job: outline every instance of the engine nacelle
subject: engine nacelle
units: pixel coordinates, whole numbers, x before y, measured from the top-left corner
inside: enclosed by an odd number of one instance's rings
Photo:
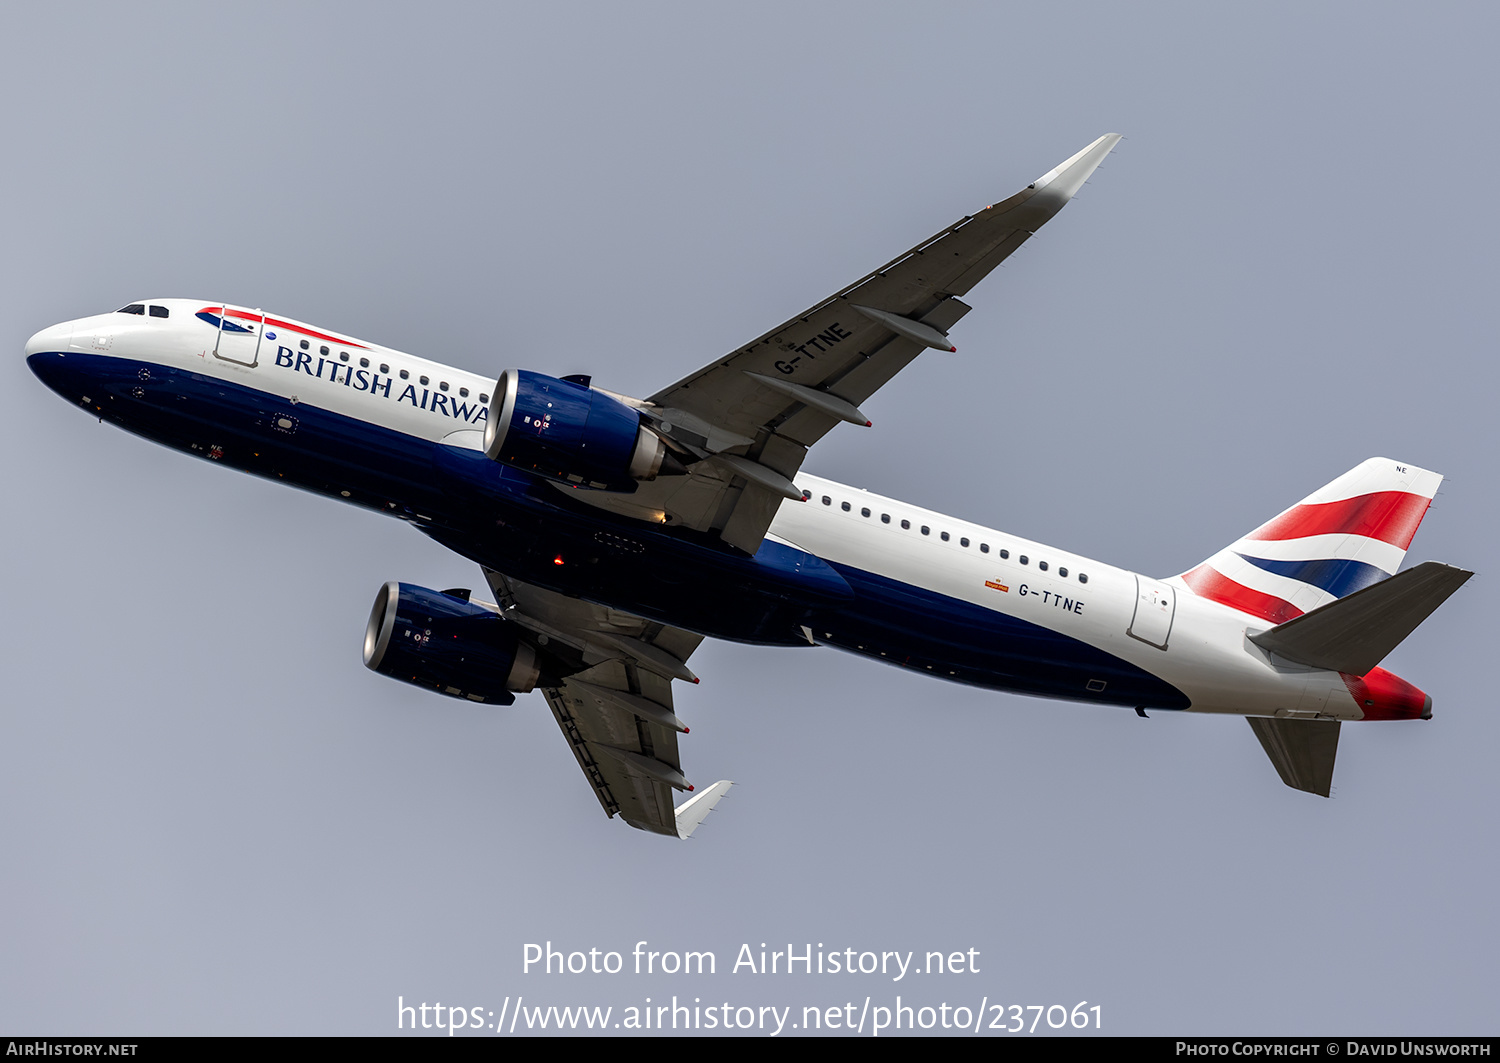
[[[632,493],[638,481],[653,480],[661,471],[668,452],[661,438],[644,426],[637,411],[615,399],[579,382],[554,378],[528,370],[506,370],[498,379],[484,432],[485,454],[490,458],[573,486]]]
[[[536,653],[515,626],[490,611],[455,596],[404,583],[388,582],[378,592],[367,627],[364,646],[365,665],[381,674],[457,698],[486,703],[513,704],[515,692],[531,691],[539,675]]]

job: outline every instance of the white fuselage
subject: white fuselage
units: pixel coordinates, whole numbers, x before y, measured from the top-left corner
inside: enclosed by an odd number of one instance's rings
[[[1358,719],[1363,715],[1338,673],[1308,668],[1273,657],[1246,639],[1271,624],[1191,593],[1179,579],[1160,581],[1034,542],[803,473],[796,484],[811,495],[807,503],[783,503],[769,535],[823,559],[1036,624],[1118,657],[1168,682],[1191,698],[1191,711],[1286,717]],[[248,335],[218,336],[193,318],[201,302],[156,300],[171,312],[167,320],[114,313],[80,319],[36,334],[27,350],[70,351],[158,364],[265,392],[294,409],[301,404],[363,421],[421,440],[480,450],[493,379],[281,318],[269,318]]]

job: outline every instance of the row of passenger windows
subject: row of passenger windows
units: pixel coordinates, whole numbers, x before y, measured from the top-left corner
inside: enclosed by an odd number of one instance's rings
[[[977,545],[980,553],[987,554],[992,550],[988,543],[982,542]],[[1069,568],[1059,567],[1056,574],[1060,578],[1069,578]],[[880,513],[880,522],[888,525],[893,522],[889,513]],[[1048,572],[1050,567],[1046,560],[1037,561],[1039,571]],[[972,544],[968,537],[959,537],[958,542],[961,547],[968,548]],[[1009,549],[1001,548],[998,552],[1000,559],[1009,559],[1011,555]],[[924,537],[930,535],[932,530],[929,525],[920,525],[919,530]],[[952,541],[949,531],[939,531],[939,538],[945,542]],[[910,530],[912,526],[908,519],[900,519],[899,524],[903,530]],[[1029,565],[1031,559],[1023,554],[1017,557],[1018,564]],[[869,507],[861,507],[860,516],[867,518],[873,517]],[[840,508],[845,512],[852,512],[851,502],[845,501],[840,503]],[[820,500],[824,506],[831,506],[833,501],[829,495],[823,495]],[[1078,572],[1076,578],[1082,584],[1088,583],[1088,575]],[[811,492],[803,491],[804,498],[811,499]]]
[[[360,357],[359,362],[360,368],[369,368],[371,363],[369,357]],[[390,375],[389,364],[381,363],[377,369],[381,374]],[[347,363],[351,357],[348,351],[339,351],[339,359]],[[330,348],[323,344],[319,349],[319,355],[331,356]],[[421,386],[428,386],[430,382],[429,376],[421,375],[418,379]],[[409,370],[401,369],[398,374],[400,379],[406,380],[410,378]],[[446,392],[451,389],[447,381],[440,381],[438,386],[441,391]],[[470,393],[467,387],[459,387],[458,392],[460,397],[468,397]],[[310,342],[304,338],[299,345],[302,350],[310,350]],[[489,403],[489,394],[481,394],[478,399],[482,403]]]
[[[147,315],[148,309],[147,304],[129,304],[115,312],[139,315]],[[169,317],[169,310],[165,306],[149,305],[149,316],[163,318]],[[359,362],[361,368],[369,368],[371,363],[369,357],[360,357]],[[351,357],[348,351],[339,351],[339,359],[344,362],[349,362]],[[380,364],[378,370],[381,374],[390,375],[389,364]],[[331,356],[330,348],[325,344],[319,347],[320,355]],[[459,387],[458,396],[467,398],[470,393],[467,387]],[[440,381],[438,386],[441,391],[446,392],[451,389],[447,381]],[[408,380],[410,375],[408,370],[403,369],[399,371],[399,379]],[[310,350],[310,342],[304,338],[299,345],[302,350]],[[430,385],[429,377],[421,375],[418,382],[423,386]],[[481,394],[478,399],[482,403],[489,403],[489,394]]]

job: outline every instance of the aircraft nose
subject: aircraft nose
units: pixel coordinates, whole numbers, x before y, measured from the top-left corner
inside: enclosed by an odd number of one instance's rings
[[[70,346],[73,329],[73,322],[66,322],[37,331],[26,343],[25,350],[28,359],[35,355],[56,352],[66,352]]]
[[[73,322],[66,322],[39,331],[28,340],[25,347],[28,366],[37,378],[54,391],[70,398],[76,398],[68,385],[70,364],[67,358],[73,331]]]

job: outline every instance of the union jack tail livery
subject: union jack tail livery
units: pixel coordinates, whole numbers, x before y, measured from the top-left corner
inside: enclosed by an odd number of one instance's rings
[[[1278,625],[1392,576],[1400,566],[1411,541],[1443,478],[1439,474],[1384,458],[1370,458],[1178,578],[1197,595]]]

